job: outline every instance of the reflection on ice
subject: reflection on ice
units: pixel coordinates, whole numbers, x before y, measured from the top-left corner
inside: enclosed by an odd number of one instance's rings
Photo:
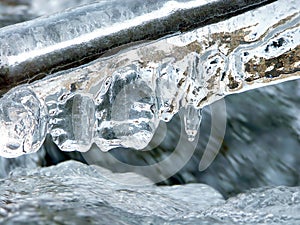
[[[2,132],[15,136],[20,136],[30,138],[31,130],[22,122],[31,116],[39,122],[33,122],[37,127],[33,130],[47,130],[52,136],[56,144],[64,151],[87,151],[94,142],[104,151],[119,147],[142,149],[150,142],[160,121],[170,121],[175,114],[182,108],[186,109],[185,122],[190,141],[194,139],[201,121],[201,108],[227,95],[287,80],[299,78],[300,12],[296,1],[290,0],[286,1],[280,0],[274,3],[215,24],[170,37],[166,37],[153,42],[125,49],[115,55],[98,59],[88,64],[68,70],[62,71],[39,81],[13,89],[0,100],[3,112],[5,102],[18,92],[25,96],[29,89],[40,104],[45,106],[45,116],[39,117],[31,110],[18,116],[22,117],[14,125],[1,114],[3,123],[5,128]],[[32,135],[38,140],[27,140],[17,144],[4,143],[0,153],[7,157],[13,157],[29,152],[37,151],[45,137],[46,132]],[[15,127],[24,126],[21,133]],[[22,99],[16,105],[24,103]]]
[[[1,99],[0,106],[0,143],[1,155],[5,157],[16,157],[22,154],[31,153],[39,150],[46,136],[47,128],[47,114],[45,106],[40,101],[32,90],[25,87],[21,87],[10,92]]]
[[[21,224],[25,222],[31,224],[123,224],[168,224],[212,224],[216,225],[247,224],[272,224],[276,225],[289,224],[298,224],[299,218],[300,187],[267,187],[253,190],[228,199],[226,202],[219,193],[212,188],[203,184],[192,184],[168,187],[147,186],[139,187],[124,186],[117,182],[123,179],[134,180],[141,185],[146,179],[133,173],[121,174],[114,174],[100,167],[86,165],[70,161],[55,166],[39,169],[16,170],[6,179],[1,181],[0,191],[2,193],[0,204],[0,224]]]

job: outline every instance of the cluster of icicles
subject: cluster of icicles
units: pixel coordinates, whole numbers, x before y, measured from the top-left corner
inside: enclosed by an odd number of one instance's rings
[[[182,34],[124,50],[116,55],[96,60],[86,65],[57,73],[31,84],[21,85],[7,92],[0,100],[0,155],[6,157],[16,157],[23,154],[35,152],[42,146],[47,134],[51,135],[53,140],[62,151],[88,151],[94,143],[103,151],[119,147],[141,149],[145,148],[151,140],[161,120],[168,122],[182,108],[185,112],[184,120],[186,133],[192,142],[201,123],[201,108],[227,95],[285,80],[299,78],[299,63],[300,19],[296,1],[290,0],[288,2],[279,0],[275,3],[216,24],[211,25]],[[270,11],[277,15],[277,17],[270,17]]]

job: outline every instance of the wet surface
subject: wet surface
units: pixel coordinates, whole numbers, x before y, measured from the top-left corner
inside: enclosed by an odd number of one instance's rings
[[[1,180],[0,190],[2,194],[0,201],[0,224],[79,224],[83,223],[96,224],[228,224],[299,224],[300,191],[299,187],[295,188],[281,187],[267,187],[259,189],[254,189],[248,192],[229,199],[225,202],[219,193],[209,187],[202,184],[194,184],[170,187],[142,186],[145,178],[132,174],[112,174],[106,170],[96,166],[90,166],[70,161],[55,166],[41,169],[21,170],[15,170],[6,180]],[[123,179],[135,180],[139,187],[125,186],[115,182]]]
[[[300,81],[292,81],[236,95],[226,96],[227,124],[225,138],[220,152],[207,170],[199,171],[199,164],[209,138],[211,126],[211,111],[209,106],[204,109],[200,132],[200,138],[194,153],[186,165],[173,176],[164,176],[164,171],[156,171],[164,181],[160,184],[206,183],[218,190],[215,191],[201,184],[193,184],[172,187],[140,186],[144,183],[152,182],[147,179],[133,174],[114,175],[103,169],[93,166],[88,166],[72,162],[67,162],[56,167],[38,168],[43,165],[52,165],[71,158],[89,163],[90,158],[78,153],[61,152],[47,136],[44,146],[47,150],[42,150],[35,154],[20,157],[16,159],[0,159],[0,176],[6,178],[0,181],[0,222],[4,224],[24,224],[24,220],[30,224],[81,224],[85,223],[98,224],[262,224],[299,224],[300,198],[300,161],[300,111]],[[153,179],[152,174],[144,173],[140,167],[133,169],[111,159],[109,155],[127,164],[143,166],[153,164],[167,157],[176,147],[180,135],[181,123],[179,116],[175,116],[167,126],[168,133],[158,147],[154,146],[151,152],[139,152],[131,150],[117,149],[106,154],[96,149],[97,156],[93,162],[116,172],[127,172],[132,171]],[[32,14],[20,12],[25,18],[17,16],[20,8],[16,7],[9,22],[0,19],[2,26],[31,18]],[[185,148],[181,148],[176,162],[170,162],[167,167],[174,168],[184,160]],[[126,184],[127,180],[137,181],[140,187],[130,187],[111,182],[118,180]],[[189,146],[188,137],[184,137],[186,146]],[[9,172],[17,168],[9,177]],[[279,42],[272,47],[279,46]]]

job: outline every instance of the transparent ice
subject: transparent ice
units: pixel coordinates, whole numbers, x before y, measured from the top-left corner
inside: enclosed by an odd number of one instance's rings
[[[60,72],[39,81],[12,90],[0,99],[2,143],[1,155],[11,157],[37,151],[44,139],[47,132],[51,134],[55,143],[64,151],[87,151],[94,142],[103,152],[119,147],[142,149],[150,142],[160,121],[169,121],[180,109],[185,108],[185,118],[186,132],[192,142],[201,123],[201,108],[227,95],[275,83],[299,78],[300,11],[296,1],[291,0],[287,1],[279,0],[274,3],[218,23],[174,36],[126,49],[111,57],[102,58],[80,67]],[[57,29],[63,33],[64,26],[57,23]],[[15,103],[6,106],[11,100]],[[9,114],[10,120],[4,116]],[[13,119],[13,124],[7,122]]]
[[[76,95],[66,100],[65,104],[58,104],[54,100],[53,104],[48,103],[48,107],[52,109],[52,114],[55,109],[55,116],[53,116],[49,122],[52,128],[51,133],[53,139],[57,144],[62,151],[70,151],[70,149],[85,151],[89,149],[92,143],[93,131],[94,126],[95,122],[95,108],[94,104],[93,99],[87,96],[83,95]]]
[[[157,104],[154,90],[147,81],[147,76],[142,79],[140,77],[141,75],[138,67],[133,65],[118,70],[114,73],[109,87],[107,90],[99,93],[96,98],[97,103],[96,107],[97,117],[96,139],[95,140],[96,144],[103,150],[108,150],[117,147],[145,148],[150,141],[158,125],[159,120],[157,116]]]
[[[25,87],[20,87],[10,92],[1,99],[0,104],[0,144],[1,154],[5,157],[16,157],[22,154],[36,152],[41,146],[46,136],[48,122],[47,109],[37,97],[33,91]]]

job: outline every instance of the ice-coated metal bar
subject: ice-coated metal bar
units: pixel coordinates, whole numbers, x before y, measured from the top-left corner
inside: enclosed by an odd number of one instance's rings
[[[62,151],[88,151],[94,143],[104,152],[118,147],[144,149],[150,142],[161,121],[169,121],[179,110],[184,109],[185,113],[184,117],[185,129],[189,140],[194,140],[201,121],[201,108],[228,95],[271,84],[300,78],[300,11],[297,0],[280,0],[219,22],[155,40],[148,43],[134,45],[116,53],[115,49],[102,57],[80,66],[60,71],[30,84],[20,85],[6,93],[0,100],[0,156],[13,157],[37,151],[43,143],[47,134],[51,135],[53,140]],[[15,53],[11,50],[5,59],[15,67],[20,62],[41,57],[46,54],[56,46],[58,53],[64,49],[67,42],[60,42],[58,47],[50,40],[40,43],[41,51],[29,51],[29,55],[18,45]],[[145,17],[134,14],[130,19],[111,22],[111,18],[102,18],[108,30],[118,28],[106,24],[122,24],[123,31],[128,21],[139,23]],[[171,8],[170,14],[186,7],[179,2],[168,1],[167,5]],[[71,36],[64,37],[70,38],[70,42],[81,40],[88,44],[91,39]],[[86,30],[78,30],[78,33],[87,34]],[[96,31],[88,34],[98,34]]]
[[[170,35],[187,31],[223,20],[260,6],[276,1],[274,0],[180,0],[175,1],[165,0],[112,0],[104,1],[65,11],[61,13],[41,18],[0,29],[0,95],[18,84],[35,80],[55,72],[85,64],[105,54],[113,54],[121,48],[130,44],[155,40]]]
[[[181,109],[185,110],[184,120],[186,133],[190,141],[195,138],[201,121],[201,108],[228,95],[271,84],[300,78],[300,10],[297,0],[279,0],[272,3],[220,22],[130,48],[126,48],[110,57],[103,57],[81,66],[58,72],[30,84],[19,85],[8,92],[0,99],[0,156],[13,157],[37,151],[43,143],[47,134],[51,135],[53,140],[62,151],[88,151],[92,144],[96,144],[103,152],[119,147],[141,149],[145,148],[150,142],[161,121],[169,121]],[[205,156],[216,155],[212,148],[213,153]]]

